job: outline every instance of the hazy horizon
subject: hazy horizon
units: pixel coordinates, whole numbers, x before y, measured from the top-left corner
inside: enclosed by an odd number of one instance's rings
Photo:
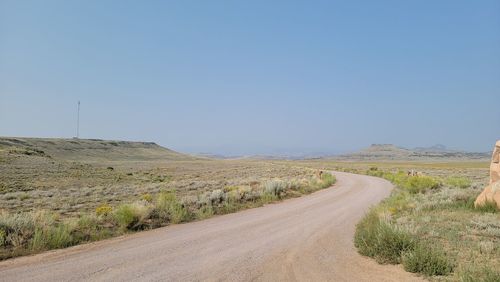
[[[254,1],[247,3],[214,1],[206,2],[123,2],[5,1],[0,2],[0,136],[53,137],[71,138],[76,135],[76,104],[81,101],[80,138],[150,141],[181,152],[231,155],[341,153],[356,151],[373,143],[388,143],[408,148],[426,147],[441,143],[450,148],[476,152],[489,152],[500,135],[500,12],[500,1],[440,1],[396,2],[343,1],[283,2]]]
[[[337,156],[351,153],[355,153],[374,145],[393,145],[400,148],[412,150],[413,149],[431,148],[437,146],[444,146],[446,150],[451,150],[475,153],[489,153],[492,149],[488,149],[483,151],[469,151],[462,148],[450,147],[444,144],[434,144],[410,147],[392,143],[375,143],[365,144],[364,146],[348,150],[335,150],[335,148],[285,148],[281,147],[271,148],[266,148],[257,152],[243,150],[229,146],[212,147],[212,148],[205,150],[180,150],[154,140],[128,139],[104,139],[95,137],[95,138],[90,137],[86,138],[81,137],[78,139],[91,139],[96,140],[119,141],[142,142],[153,142],[163,147],[183,153],[198,155],[206,155],[230,157],[255,156],[272,156],[281,157],[285,156],[296,157],[314,157]],[[67,138],[69,137],[39,136],[20,136],[0,136],[0,137],[11,138],[49,138],[74,139],[75,137]]]

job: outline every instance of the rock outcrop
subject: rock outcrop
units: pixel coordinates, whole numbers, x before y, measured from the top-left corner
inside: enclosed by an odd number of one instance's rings
[[[492,158],[490,166],[490,183],[476,199],[474,203],[476,207],[481,206],[488,202],[496,203],[497,206],[500,210],[500,140],[496,142],[495,147],[493,151]]]
[[[498,181],[488,185],[483,191],[476,199],[474,205],[475,203],[475,207],[481,206],[488,202],[496,203],[497,206],[500,210],[500,181]]]
[[[500,181],[500,140],[498,141],[497,141],[493,152],[492,159],[490,167],[490,184],[495,182]]]

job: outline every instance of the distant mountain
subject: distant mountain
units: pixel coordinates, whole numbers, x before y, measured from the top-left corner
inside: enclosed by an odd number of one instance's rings
[[[417,147],[413,149],[414,151],[423,152],[460,152],[460,151],[448,149],[445,145],[440,144],[436,144],[436,145],[428,147]]]
[[[358,152],[342,155],[335,158],[335,159],[346,160],[385,160],[389,161],[394,160],[427,160],[431,161],[436,160],[489,160],[490,156],[490,153],[484,153],[468,152],[456,150],[450,150],[445,146],[440,144],[429,147],[419,147],[412,149],[405,148],[396,146],[392,144],[372,144],[371,146]]]
[[[326,153],[317,152],[313,153],[301,153],[303,154],[295,153],[287,153],[265,154],[260,154],[238,155],[230,155],[211,153],[199,153],[193,154],[196,156],[215,159],[240,159],[263,160],[293,160],[316,159],[322,159],[334,156],[332,153]]]
[[[194,155],[196,156],[203,157],[213,159],[217,159],[226,160],[230,159],[235,160],[235,159],[246,160],[299,160],[308,159],[321,158],[326,155],[316,156],[312,156],[306,155],[308,156],[296,155],[227,155],[217,154],[203,153],[199,153]]]
[[[243,158],[243,156],[237,155],[228,155],[212,153],[194,153],[193,155],[201,158],[216,159],[224,160],[225,159],[238,159]]]

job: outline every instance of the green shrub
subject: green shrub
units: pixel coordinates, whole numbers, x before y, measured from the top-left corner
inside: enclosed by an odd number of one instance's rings
[[[128,204],[120,205],[116,210],[114,214],[116,220],[120,227],[125,230],[127,229],[134,230],[144,229],[146,221],[149,217],[150,213],[149,207],[139,203],[132,204]]]
[[[31,238],[30,245],[30,249],[36,251],[46,250],[47,242],[45,236],[43,233],[42,229],[38,228],[37,228],[34,233],[33,237]]]
[[[221,203],[225,200],[225,194],[223,190],[221,189],[216,189],[212,191],[209,196],[209,201],[210,201],[212,205],[217,205]]]
[[[406,181],[402,181],[402,183],[400,183],[400,186],[405,189],[412,194],[422,193],[430,189],[435,189],[439,187],[440,186],[440,182],[435,179],[435,178],[427,176],[409,176],[411,177],[407,177]],[[402,180],[397,180],[400,181]]]
[[[261,194],[259,198],[260,203],[263,204],[271,203],[276,201],[279,200],[278,196],[272,193],[268,192],[265,192]]]
[[[283,192],[285,191],[286,187],[286,183],[280,180],[271,180],[264,183],[264,191],[267,195],[268,194],[278,197],[276,198],[280,198]]]
[[[49,249],[63,248],[66,247],[70,246],[73,244],[72,240],[72,236],[71,236],[69,227],[65,224],[61,224],[57,227],[50,228],[50,234],[48,243]]]
[[[0,229],[4,231],[5,235],[4,246],[11,246],[15,248],[21,248],[27,244],[33,235],[35,231],[36,222],[35,217],[33,213],[15,213],[17,214],[0,213]]]
[[[236,203],[242,200],[246,191],[243,187],[242,188],[232,189],[226,192],[226,201]],[[231,187],[235,187],[237,186],[233,186]]]
[[[381,206],[385,208],[390,214],[395,214],[403,212],[409,209],[410,209],[410,201],[411,197],[409,193],[408,192],[404,190],[397,189],[392,192],[391,196],[383,200]]]
[[[374,258],[380,263],[388,263],[395,264],[400,263],[402,253],[413,249],[415,242],[408,233],[402,230],[400,230],[391,224],[380,219],[375,209],[372,209],[357,225],[355,235],[354,242],[360,254]]]
[[[35,232],[31,240],[30,245],[31,250],[35,250],[36,251],[54,249],[67,247],[73,245],[73,240],[68,224],[60,223],[56,225],[42,225],[36,228]]]
[[[122,228],[127,229],[135,224],[138,220],[136,216],[135,212],[131,205],[125,204],[127,205],[122,205],[117,208],[114,215],[118,223]]]
[[[453,177],[450,177],[446,178],[445,183],[450,186],[453,187],[460,188],[462,189],[469,188],[472,184],[471,180],[465,177],[451,176]]]
[[[222,207],[219,208],[219,213],[221,214],[225,214],[232,213],[238,211],[240,207],[236,204],[238,203],[231,199],[227,199],[223,202]]]
[[[447,275],[452,272],[454,267],[453,263],[449,260],[446,254],[440,250],[426,246],[422,244],[418,244],[413,250],[405,252],[402,257],[402,262],[405,270],[409,272],[417,273],[421,273],[428,276],[434,276]]]
[[[155,207],[155,209],[159,216],[160,220],[164,220],[168,221],[172,223],[178,223],[188,221],[190,217],[188,210],[179,202],[173,192],[163,192],[158,195]]]
[[[263,192],[261,190],[252,188],[250,187],[244,187],[246,186],[239,188],[239,192],[241,196],[241,200],[244,202],[254,202],[259,200],[262,195]]]
[[[84,215],[75,221],[75,225],[72,229],[72,235],[75,241],[82,242],[89,241],[93,241],[109,237],[112,233],[112,228],[107,228],[104,226],[107,222],[101,218],[91,215]]]
[[[336,181],[336,180],[335,176],[330,173],[324,172],[321,176],[321,182],[322,180],[321,188],[325,188],[329,187],[335,183]]]
[[[195,214],[196,218],[200,220],[208,218],[214,215],[214,211],[211,205],[205,205],[198,209],[197,209]]]
[[[386,172],[384,172],[383,177],[385,179],[391,182],[397,186],[400,187],[404,188],[404,187],[407,183],[409,178],[412,177],[412,176],[409,176],[405,173],[401,171],[400,171],[396,173]],[[415,178],[418,176],[413,176]]]
[[[294,179],[290,181],[287,184],[288,189],[293,190],[300,190],[303,185],[302,184],[299,180]]]

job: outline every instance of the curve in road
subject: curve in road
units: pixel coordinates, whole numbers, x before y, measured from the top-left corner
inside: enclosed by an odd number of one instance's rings
[[[7,281],[175,281],[256,281],[417,281],[421,279],[406,272],[399,266],[381,265],[358,254],[353,245],[355,225],[370,207],[389,195],[392,186],[388,181],[373,177],[335,172],[338,181],[335,186],[309,195],[262,207],[216,217],[202,221],[170,226],[145,232],[28,257],[24,257],[0,262],[0,281]]]

